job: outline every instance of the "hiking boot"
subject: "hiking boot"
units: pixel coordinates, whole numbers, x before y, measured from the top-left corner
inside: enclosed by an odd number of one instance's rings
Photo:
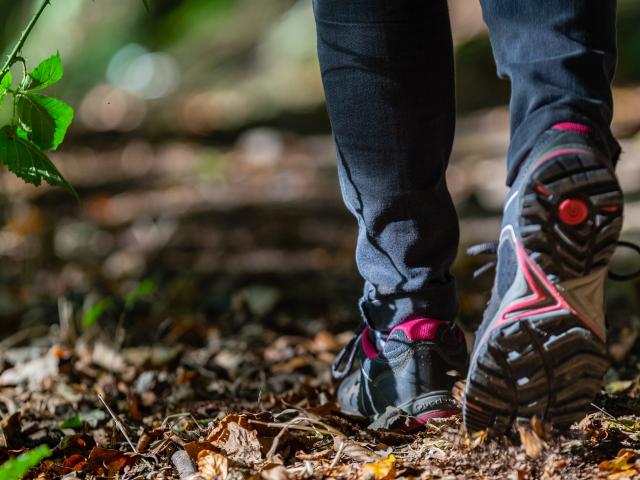
[[[505,203],[502,227],[497,250],[497,267],[492,296],[477,334],[465,388],[463,411],[465,425],[469,433],[487,429],[496,434],[506,433],[517,417],[537,417],[561,427],[567,427],[584,416],[590,404],[601,388],[602,378],[607,369],[604,285],[610,260],[621,232],[623,215],[623,197],[611,160],[599,151],[586,126],[570,123],[557,125],[543,134],[539,143],[523,165]]]
[[[341,410],[347,414],[367,417],[374,421],[372,428],[396,429],[405,432],[416,430],[430,419],[448,417],[459,412],[450,391],[456,379],[454,371],[463,372],[468,357],[463,332],[450,322],[425,318],[414,318],[397,326],[387,333],[376,332],[366,327],[352,341],[337,358],[333,370],[334,378],[341,381],[337,394]],[[352,373],[352,366],[357,358],[359,365]],[[343,363],[347,364],[341,372],[337,370]]]

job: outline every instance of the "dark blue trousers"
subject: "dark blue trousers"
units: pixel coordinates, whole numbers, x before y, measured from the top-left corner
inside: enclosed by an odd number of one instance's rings
[[[446,185],[445,173],[452,146],[455,122],[453,48],[446,0],[313,0],[317,26],[318,49],[326,97],[337,149],[339,177],[345,203],[359,223],[356,262],[366,284],[360,307],[365,321],[383,331],[414,313],[451,320],[457,313],[456,287],[449,269],[457,253],[459,234],[456,212]],[[620,149],[611,133],[612,101],[610,84],[616,61],[615,28],[616,0],[482,0],[483,14],[489,29],[499,75],[511,79],[511,142],[508,154],[508,185],[512,182],[522,162],[542,132],[559,122],[578,122],[588,125],[599,134],[602,146],[616,160]]]

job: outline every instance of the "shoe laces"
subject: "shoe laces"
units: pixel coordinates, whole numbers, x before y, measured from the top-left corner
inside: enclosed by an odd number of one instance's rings
[[[348,343],[337,355],[332,365],[331,370],[332,377],[335,382],[339,382],[348,376],[351,372],[353,368],[360,343],[363,335],[369,334],[372,330],[363,322]],[[457,327],[456,322],[452,321],[448,322],[450,331],[454,331]]]
[[[334,361],[331,368],[332,379],[337,382],[342,380],[349,375],[353,367],[358,348],[357,348],[362,336],[365,331],[365,324],[363,323],[345,347],[339,352]]]
[[[472,256],[491,255],[497,257],[499,246],[499,241],[491,241],[471,246],[467,250],[467,255]],[[610,270],[608,272],[608,278],[614,281],[622,282],[623,281],[628,281],[640,278],[640,268],[634,272],[626,274],[616,273]],[[490,270],[496,267],[497,263],[497,259],[493,259],[473,272],[473,278],[475,279],[481,276]],[[616,248],[626,248],[634,251],[640,256],[640,246],[632,242],[626,241],[617,241]]]

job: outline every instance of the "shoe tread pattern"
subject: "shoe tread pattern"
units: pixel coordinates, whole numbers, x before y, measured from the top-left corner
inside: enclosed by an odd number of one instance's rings
[[[506,434],[516,418],[536,416],[564,429],[582,418],[600,389],[608,364],[605,343],[567,310],[527,317],[499,327],[491,333],[474,356],[477,360],[469,367],[463,412],[468,433],[488,429],[495,434]],[[525,190],[521,205],[520,238],[527,253],[554,284],[587,275],[599,268],[607,267],[621,231],[623,200],[621,191],[614,172],[602,164],[595,156],[571,154],[560,156],[533,171]],[[559,220],[558,205],[567,198],[583,200],[590,210],[587,219],[580,225],[568,225]]]

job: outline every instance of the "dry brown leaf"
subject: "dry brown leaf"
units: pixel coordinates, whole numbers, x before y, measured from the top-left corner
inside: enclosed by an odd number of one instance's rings
[[[382,457],[370,449],[350,440],[345,437],[336,436],[334,439],[334,450],[349,458],[358,462],[374,462],[379,461]]]
[[[517,428],[523,448],[529,458],[536,459],[540,457],[546,445],[543,439],[539,435],[538,430],[544,433],[540,422],[534,417],[530,423],[517,424]]]
[[[387,458],[376,462],[365,464],[362,469],[362,477],[366,479],[385,480],[391,480],[395,479],[396,473],[395,465],[396,463],[396,457],[391,453]]]
[[[465,379],[459,380],[455,382],[452,388],[452,395],[458,406],[462,406],[463,402],[465,386]]]
[[[595,414],[590,414],[580,421],[579,426],[589,438],[591,442],[596,443],[606,439],[609,435],[609,431],[605,424],[602,421],[601,414],[597,413]]]
[[[228,434],[227,426],[233,422],[248,430],[253,430],[258,432],[261,437],[273,437],[279,433],[280,429],[263,425],[274,421],[273,416],[267,412],[257,414],[243,413],[244,414],[231,413],[218,422],[218,423],[209,434],[207,440],[212,443],[219,442],[224,442]]]
[[[250,466],[260,463],[263,459],[260,441],[259,443],[257,432],[252,430],[248,430],[236,423],[228,423],[227,428],[228,434],[224,442],[211,442],[230,457],[237,461]]]
[[[307,367],[313,364],[315,360],[312,356],[308,355],[298,356],[281,363],[274,364],[271,368],[273,373],[292,373],[297,370],[303,368]]]
[[[607,475],[607,480],[615,480],[625,478],[630,478],[634,477],[639,474],[640,474],[640,471],[635,468],[632,468],[627,470]]]
[[[545,426],[543,423],[538,417],[534,415],[531,419],[531,426],[534,431],[542,440],[546,440],[547,438],[547,429],[546,431]]]
[[[462,442],[463,446],[469,449],[474,449],[481,445],[485,443],[489,436],[489,429],[485,429],[480,431],[474,432],[469,435],[463,435]]]
[[[191,460],[195,463],[197,463],[199,456],[200,452],[205,451],[216,450],[213,444],[209,442],[201,442],[195,441],[193,442],[189,442],[183,445],[184,450],[187,452]]]
[[[515,480],[525,480],[525,479],[527,475],[527,470],[517,469],[512,474],[510,478],[510,479]]]
[[[301,451],[296,452],[295,457],[300,460],[316,461],[321,459],[328,458],[335,450],[328,448],[319,451],[308,453]]]
[[[340,345],[336,339],[334,335],[326,331],[322,331],[317,333],[310,345],[310,350],[315,353],[326,352],[336,352],[340,349]]]
[[[120,352],[116,350],[113,346],[99,340],[93,347],[91,358],[92,363],[108,371],[120,373],[124,372],[126,370],[127,366]]]
[[[544,466],[544,469],[542,478],[545,480],[553,480],[562,478],[563,473],[568,464],[567,460],[563,458],[558,458],[553,455],[547,459]]]
[[[273,443],[275,437],[283,429],[272,426],[273,417],[270,413],[250,414],[234,414],[228,415],[219,422],[209,435],[207,439],[215,449],[219,450],[233,460],[249,466],[261,462]]]
[[[201,450],[198,455],[198,459],[197,461],[199,473],[207,480],[213,480],[218,478],[221,480],[225,480],[228,474],[229,464],[228,459],[224,456],[216,452],[209,450]]]
[[[281,466],[278,466],[264,470],[261,474],[262,478],[266,480],[286,480],[290,478],[289,474],[285,467]]]
[[[599,464],[599,470],[609,472],[608,479],[612,480],[620,478],[629,478],[639,473],[635,467],[635,460],[636,454],[632,451],[625,449],[621,449],[613,460],[605,460]]]
[[[94,447],[91,451],[87,459],[87,463],[84,469],[88,472],[98,475],[108,475],[112,478],[126,466],[136,464],[140,459],[140,455],[127,453],[118,450],[106,449],[98,447]]]
[[[0,420],[0,448],[11,448],[16,449],[20,447],[21,420],[21,416],[20,412],[16,412],[11,415],[4,417]]]
[[[54,378],[59,374],[59,359],[56,355],[50,354],[45,355],[17,365],[12,368],[5,369],[0,375],[0,385],[1,387],[23,384],[28,384],[30,389],[33,390],[41,387],[46,380]]]

